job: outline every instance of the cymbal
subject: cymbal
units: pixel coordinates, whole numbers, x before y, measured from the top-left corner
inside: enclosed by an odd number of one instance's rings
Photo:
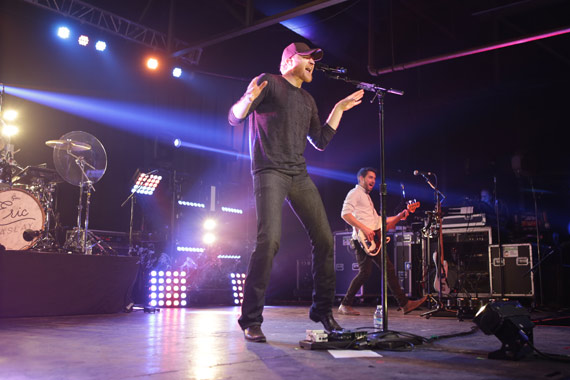
[[[99,181],[106,171],[107,163],[107,157],[105,149],[99,140],[94,136],[88,133],[80,131],[73,131],[65,134],[55,141],[70,142],[69,146],[73,149],[73,147],[80,147],[81,151],[72,152],[63,148],[54,148],[53,153],[54,165],[59,175],[67,182],[73,185],[80,186],[89,181],[93,184]],[[60,146],[59,142],[52,145]]]
[[[86,151],[91,149],[91,145],[82,142],[76,141],[69,139],[64,140],[51,140],[44,142],[47,146],[55,149],[71,151],[76,151],[74,152],[82,151]]]

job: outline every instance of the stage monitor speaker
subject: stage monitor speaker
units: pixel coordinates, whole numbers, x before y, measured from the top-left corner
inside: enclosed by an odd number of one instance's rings
[[[491,276],[490,284],[491,288],[491,294],[494,296],[519,296],[530,297],[534,296],[534,281],[533,272],[529,270],[532,268],[532,249],[530,244],[507,244],[499,246],[492,244],[489,248],[489,265]],[[501,249],[502,251],[502,261],[501,258]]]

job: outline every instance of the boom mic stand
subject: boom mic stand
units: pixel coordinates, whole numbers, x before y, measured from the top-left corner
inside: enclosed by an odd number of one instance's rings
[[[426,312],[419,315],[428,318],[440,312],[445,312],[447,311],[443,305],[442,297],[443,279],[442,274],[441,276],[443,262],[442,258],[443,252],[442,213],[441,204],[445,198],[445,196],[437,187],[437,177],[434,172],[433,174],[436,180],[434,185],[429,178],[424,173],[418,172],[414,172],[415,175],[421,175],[429,186],[434,190],[436,208],[434,213],[435,219],[435,226],[438,232],[438,242],[436,250],[436,259],[434,260],[436,268],[436,273],[439,273],[439,279],[438,298],[435,309]],[[428,254],[428,260],[429,258],[429,252]]]
[[[338,74],[345,74],[347,70],[336,72],[336,75],[331,74],[328,70],[320,70],[325,72],[329,78],[343,81],[354,85],[358,88],[375,94],[370,103],[373,103],[375,99],[378,99],[378,103],[380,151],[381,182],[379,187],[380,197],[381,233],[381,243],[382,267],[381,290],[382,316],[383,323],[382,329],[385,333],[388,329],[387,296],[386,298],[388,281],[387,282],[386,263],[387,258],[386,245],[386,222],[385,199],[387,192],[387,188],[385,174],[384,119],[385,112],[384,109],[384,98],[387,93],[401,96],[404,95],[404,91],[395,89],[387,89],[377,85],[350,79]]]

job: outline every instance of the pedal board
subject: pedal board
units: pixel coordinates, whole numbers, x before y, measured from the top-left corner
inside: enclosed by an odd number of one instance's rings
[[[348,341],[344,341],[314,342],[306,340],[298,341],[301,349],[312,350],[317,350],[340,349],[369,349],[371,348],[366,340],[356,341],[357,342]]]
[[[350,330],[334,331],[330,334],[328,334],[323,330],[306,330],[306,339],[299,342],[301,348],[311,350],[342,349],[359,349],[368,348],[367,337],[367,331],[356,331]]]

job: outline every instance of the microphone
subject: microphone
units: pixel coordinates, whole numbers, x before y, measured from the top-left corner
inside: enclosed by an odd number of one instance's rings
[[[425,176],[427,175],[428,176],[433,174],[430,172],[421,172],[417,170],[414,170],[413,173],[414,176],[420,175]]]
[[[40,236],[42,233],[42,231],[40,230],[35,231],[37,230],[26,229],[23,233],[23,239],[26,241],[31,241],[36,237]]]
[[[339,74],[347,74],[347,69],[343,67],[332,67],[322,63],[315,63],[315,70],[321,71],[326,73]]]

